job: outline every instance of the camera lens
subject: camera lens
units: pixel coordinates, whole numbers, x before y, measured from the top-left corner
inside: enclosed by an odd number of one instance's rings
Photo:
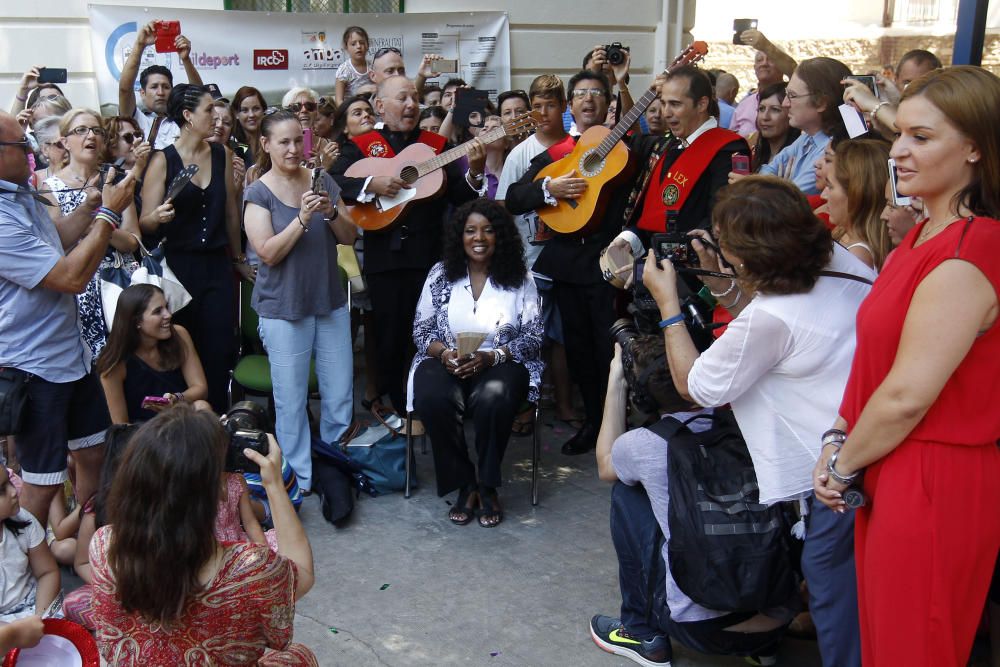
[[[624,61],[624,55],[620,49],[613,49],[607,53],[607,59],[610,65],[616,66],[622,64]]]
[[[618,343],[624,350],[628,350],[631,341],[638,335],[638,331],[633,321],[626,318],[620,318],[610,327],[609,331],[614,341]]]

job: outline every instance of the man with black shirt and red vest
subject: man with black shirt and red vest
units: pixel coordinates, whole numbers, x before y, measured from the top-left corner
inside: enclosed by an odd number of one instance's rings
[[[675,217],[678,231],[684,233],[697,229],[709,229],[712,207],[719,189],[727,185],[733,154],[751,155],[749,147],[740,134],[718,127],[718,106],[710,80],[703,71],[693,66],[684,66],[658,79],[663,116],[671,135],[671,141],[653,169],[645,186],[641,205],[627,228],[613,241],[613,245],[630,246],[634,258],[642,257],[651,233],[665,232],[668,213]]]
[[[666,144],[665,138],[645,136],[637,132],[624,140],[639,171],[639,177],[616,188],[595,231],[590,234],[555,234],[544,245],[533,267],[534,272],[549,276],[553,281],[553,291],[562,321],[565,347],[571,376],[580,388],[585,410],[585,424],[561,447],[564,454],[582,454],[594,448],[601,421],[608,374],[613,349],[609,330],[616,318],[614,304],[615,290],[603,280],[598,263],[600,252],[622,229],[623,223],[635,208],[638,191],[634,184],[641,183],[645,167],[654,161]],[[506,191],[505,204],[509,211],[516,214],[543,210],[560,199],[577,199],[587,187],[587,182],[574,172],[556,178],[535,180],[542,169],[573,151],[576,138],[568,136],[534,158],[528,171]],[[583,70],[571,78],[568,87],[571,112],[581,133],[604,122],[611,97],[610,84],[604,75],[591,70]],[[622,113],[628,112],[633,104],[626,85],[627,61],[623,70],[615,72],[622,95]]]
[[[446,182],[443,196],[414,202],[403,215],[385,230],[364,233],[364,272],[372,303],[378,364],[376,385],[380,397],[388,394],[396,411],[404,413],[406,375],[412,358],[414,313],[428,270],[439,259],[443,217],[449,204],[457,205],[482,195],[486,188],[484,176],[485,149],[476,139],[468,150],[469,169],[463,173],[456,161],[444,167]],[[342,189],[340,194],[347,203],[368,203],[379,195],[394,196],[408,186],[401,178],[390,176],[347,177],[344,172],[355,162],[367,157],[390,158],[414,143],[424,143],[439,154],[448,148],[443,137],[418,129],[419,103],[415,84],[404,76],[392,76],[380,82],[374,107],[384,120],[384,127],[348,140],[330,171]]]

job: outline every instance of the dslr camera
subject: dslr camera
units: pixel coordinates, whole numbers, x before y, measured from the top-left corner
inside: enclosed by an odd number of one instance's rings
[[[613,66],[618,66],[625,62],[628,52],[630,52],[630,47],[623,46],[621,42],[614,42],[603,47],[605,51],[607,60],[608,63]]]
[[[637,376],[635,369],[635,346],[640,334],[636,322],[627,318],[619,318],[609,329],[613,341],[620,345],[622,352],[622,365],[632,404],[639,410],[646,414],[659,414],[658,405],[650,393],[647,386],[646,377]],[[665,353],[661,363],[663,366],[667,363]]]
[[[243,450],[248,448],[264,456],[269,454],[269,441],[267,435],[273,428],[266,410],[263,406],[251,401],[242,401],[233,405],[231,409],[222,416],[220,420],[229,437],[226,454],[225,467],[226,472],[259,472],[259,466],[247,458]]]

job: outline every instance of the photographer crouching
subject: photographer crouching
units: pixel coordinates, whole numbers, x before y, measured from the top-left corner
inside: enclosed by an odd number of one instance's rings
[[[672,657],[671,639],[702,653],[747,656],[756,659],[756,664],[768,664],[799,605],[793,576],[783,563],[788,586],[767,596],[781,601],[763,611],[732,611],[708,608],[694,601],[685,591],[698,596],[696,578],[675,579],[678,565],[671,529],[677,523],[671,511],[681,508],[683,491],[674,486],[677,459],[669,448],[693,446],[682,442],[682,428],[698,436],[716,428],[711,409],[702,409],[678,394],[666,367],[663,340],[656,335],[639,335],[629,320],[619,320],[612,330],[617,343],[610,370],[602,425],[597,442],[597,462],[600,479],[612,482],[611,532],[619,564],[619,580],[622,599],[620,618],[597,615],[591,619],[591,637],[604,650],[645,665],[669,665]],[[657,425],[626,432],[626,397],[640,411],[664,417]],[[698,523],[705,511],[689,507],[683,511]]]
[[[861,665],[853,543],[853,515],[839,516],[811,497],[811,472],[821,450],[821,437],[838,410],[854,354],[856,310],[869,292],[874,272],[831,239],[830,233],[812,212],[804,196],[790,184],[773,177],[749,177],[723,190],[713,211],[713,224],[721,255],[710,246],[707,232],[692,232],[699,238],[691,243],[702,269],[675,266],[673,261],[658,261],[651,250],[645,261],[642,281],[659,307],[670,374],[679,395],[701,406],[731,405],[753,461],[762,505],[798,499],[806,516],[806,535],[801,565],[809,590],[810,609],[816,629],[824,665]],[[677,272],[697,275],[734,318],[721,336],[701,354],[686,329],[677,292]]]

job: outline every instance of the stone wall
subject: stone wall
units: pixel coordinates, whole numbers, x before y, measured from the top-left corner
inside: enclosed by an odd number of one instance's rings
[[[818,56],[828,56],[842,61],[855,73],[868,73],[874,71],[881,71],[884,65],[894,66],[901,56],[909,50],[920,48],[929,50],[937,54],[945,65],[951,64],[954,36],[906,35],[885,35],[874,39],[805,40],[784,41],[775,39],[776,44],[799,61]],[[736,75],[741,84],[739,98],[756,82],[753,72],[753,51],[750,47],[734,45],[730,42],[709,42],[709,56],[704,63],[706,67],[723,69]],[[986,34],[983,61],[983,66],[995,73],[1000,74],[1000,33]]]

